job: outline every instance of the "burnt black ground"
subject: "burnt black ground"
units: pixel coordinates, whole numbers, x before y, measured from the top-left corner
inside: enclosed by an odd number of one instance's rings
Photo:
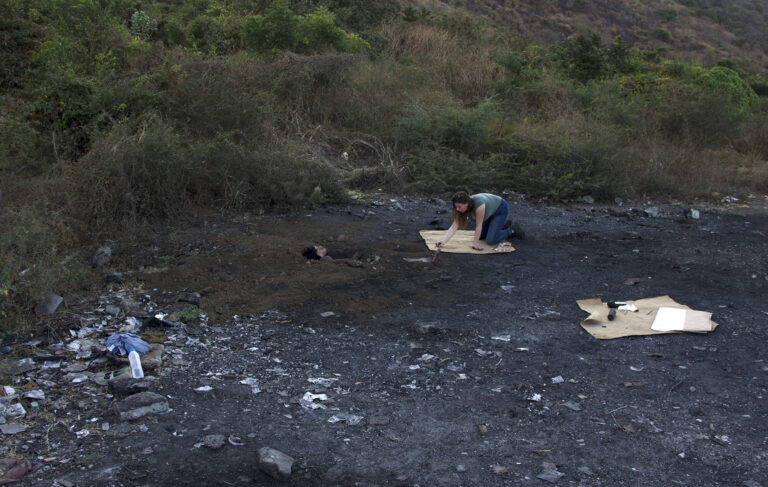
[[[537,477],[549,467],[563,474],[556,485],[613,486],[653,486],[768,485],[767,371],[764,343],[768,336],[767,265],[768,220],[765,213],[734,209],[703,210],[699,221],[683,217],[685,208],[664,206],[658,218],[628,207],[554,206],[513,201],[513,214],[530,236],[511,254],[484,256],[442,254],[435,263],[404,262],[403,257],[431,257],[418,238],[417,230],[450,224],[444,201],[383,197],[348,207],[321,208],[291,216],[206,215],[146,242],[121,245],[118,265],[139,288],[125,287],[155,311],[167,309],[181,290],[201,291],[208,323],[167,329],[165,360],[150,388],[168,399],[172,412],[121,424],[109,412],[120,399],[98,384],[63,385],[54,371],[46,377],[67,393],[53,391],[28,431],[2,440],[33,463],[33,470],[18,485],[51,486],[57,478],[73,485],[199,486],[252,485],[550,485]],[[585,316],[575,301],[596,296],[605,300],[640,299],[664,294],[694,309],[711,311],[720,328],[709,334],[672,334],[599,341],[578,326]],[[257,451],[268,445],[296,458],[292,475],[281,482],[257,470]],[[322,243],[338,256],[360,255],[360,267],[341,262],[307,262],[299,256],[302,245]],[[236,435],[246,444],[213,450],[198,444],[206,434]],[[299,400],[307,391],[327,394],[326,409],[304,409]],[[342,412],[363,418],[358,425],[327,421]],[[257,379],[261,393],[239,382],[248,377]],[[91,433],[78,439],[73,432],[85,429]],[[623,284],[630,278],[640,278],[636,286]],[[193,390],[209,384],[208,393]]]

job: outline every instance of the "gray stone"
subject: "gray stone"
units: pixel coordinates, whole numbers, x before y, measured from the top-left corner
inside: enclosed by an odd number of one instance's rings
[[[216,434],[208,435],[202,438],[203,445],[209,448],[214,449],[220,449],[225,445],[226,439],[224,435]]]
[[[112,305],[107,305],[105,308],[105,312],[110,315],[114,316],[118,316],[119,315],[121,311],[120,307]]]
[[[284,478],[290,476],[294,459],[286,454],[270,447],[263,447],[258,450],[258,465],[261,470],[273,478]]]
[[[578,412],[582,410],[581,406],[577,403],[572,401],[568,401],[562,404],[570,410]]]
[[[136,394],[148,391],[151,385],[149,381],[143,378],[135,379],[131,377],[125,379],[109,380],[108,382],[109,390],[113,395],[122,397]]]
[[[165,397],[152,392],[142,392],[128,397],[116,405],[116,412],[119,418],[124,421],[136,419],[151,414],[160,414],[168,412],[170,409],[167,401]]]
[[[196,306],[199,306],[201,302],[201,297],[200,293],[194,292],[183,292],[178,296],[178,301],[192,304]]]
[[[581,199],[582,201],[587,204],[594,204],[595,202],[594,198],[588,195],[581,197]]]
[[[0,425],[0,432],[6,435],[13,435],[24,431],[28,428],[23,425],[15,423],[9,423],[7,424]]]
[[[52,292],[46,292],[42,299],[35,308],[35,313],[39,315],[48,314],[54,313],[65,307],[64,298]]]
[[[92,260],[93,267],[102,267],[109,263],[111,259],[112,253],[111,247],[107,246],[102,246],[96,250]]]

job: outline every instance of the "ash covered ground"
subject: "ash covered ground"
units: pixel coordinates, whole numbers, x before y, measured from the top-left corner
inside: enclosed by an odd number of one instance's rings
[[[512,217],[526,229],[527,240],[514,242],[516,252],[492,255],[442,254],[434,261],[417,234],[420,229],[447,228],[451,220],[446,201],[377,195],[365,202],[280,216],[207,214],[189,218],[189,224],[116,244],[106,272],[120,272],[124,277],[91,296],[67,297],[68,309],[44,319],[37,340],[4,345],[3,384],[13,388],[25,415],[5,419],[24,430],[2,436],[4,457],[29,460],[31,468],[17,486],[441,485],[684,486],[768,486],[767,382],[768,280],[766,212],[736,207],[701,210],[698,220],[685,215],[689,206],[548,205],[512,198]],[[719,326],[712,334],[675,334],[596,340],[578,325],[587,315],[576,306],[577,299],[632,300],[663,295],[698,310],[710,311]],[[124,365],[104,356],[104,339],[130,325],[132,316],[138,333],[161,338],[163,350],[143,381],[105,384],[103,378]],[[290,475],[282,475],[260,465],[259,448],[270,447],[293,458]],[[201,319],[171,322],[147,317],[182,310],[193,302],[204,314]],[[326,245],[334,261],[306,261],[300,252],[310,244]],[[153,394],[140,408],[128,401],[135,392]],[[33,366],[18,368],[22,358],[32,358]],[[66,347],[77,339],[92,346]]]

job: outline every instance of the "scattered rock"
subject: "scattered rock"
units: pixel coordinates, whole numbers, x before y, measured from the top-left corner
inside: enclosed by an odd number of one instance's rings
[[[192,304],[198,307],[201,303],[201,294],[197,292],[182,292],[178,297],[178,301]]]
[[[214,434],[212,435],[208,435],[202,438],[203,447],[204,446],[215,450],[224,447],[226,440],[225,436],[220,434]]]
[[[92,259],[92,264],[94,268],[98,268],[103,267],[109,263],[111,259],[112,253],[112,249],[108,244],[97,249]]]
[[[118,417],[123,421],[136,419],[151,414],[160,414],[168,412],[170,409],[166,398],[158,394],[150,392],[142,392],[130,396],[120,402],[115,406]]]
[[[15,423],[9,423],[0,425],[0,431],[5,435],[13,435],[21,432],[26,431],[27,427],[23,425]]]
[[[285,478],[291,475],[291,471],[294,459],[285,453],[269,447],[263,447],[258,450],[258,465],[261,470],[273,478]]]
[[[36,314],[41,315],[54,313],[65,307],[64,298],[52,292],[46,292],[42,299],[34,310]]]
[[[31,465],[29,461],[23,458],[14,458],[7,457],[0,459],[0,485],[3,485],[16,482],[22,479],[27,472],[31,469]]]

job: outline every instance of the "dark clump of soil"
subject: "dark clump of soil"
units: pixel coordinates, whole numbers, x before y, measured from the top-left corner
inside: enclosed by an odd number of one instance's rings
[[[8,449],[31,460],[33,468],[18,485],[188,485],[192,486],[271,485],[278,482],[259,468],[258,449],[267,445],[295,458],[291,474],[278,481],[283,485],[581,485],[586,486],[767,485],[766,434],[768,367],[765,354],[768,220],[764,213],[746,214],[702,210],[700,219],[687,218],[683,208],[665,206],[656,218],[640,209],[554,206],[512,201],[513,217],[525,228],[528,239],[514,242],[516,252],[483,256],[442,253],[434,262],[405,260],[432,256],[418,235],[420,229],[447,228],[451,221],[446,201],[385,198],[347,207],[315,209],[309,214],[261,217],[211,215],[134,248],[123,248],[117,259],[132,286],[108,291],[130,293],[148,314],[171,310],[181,293],[200,292],[202,320],[153,330],[148,320],[143,330],[166,334],[163,364],[149,372],[149,389],[167,400],[169,411],[121,421],[113,412],[124,396],[95,383],[71,384],[60,369],[45,375],[51,390],[24,432],[3,438]],[[578,325],[587,316],[575,305],[578,299],[631,300],[666,295],[691,308],[710,311],[720,326],[710,334],[672,334],[598,341]],[[334,260],[306,260],[300,251],[312,243],[325,246]],[[228,438],[223,447],[206,444],[210,434]]]

